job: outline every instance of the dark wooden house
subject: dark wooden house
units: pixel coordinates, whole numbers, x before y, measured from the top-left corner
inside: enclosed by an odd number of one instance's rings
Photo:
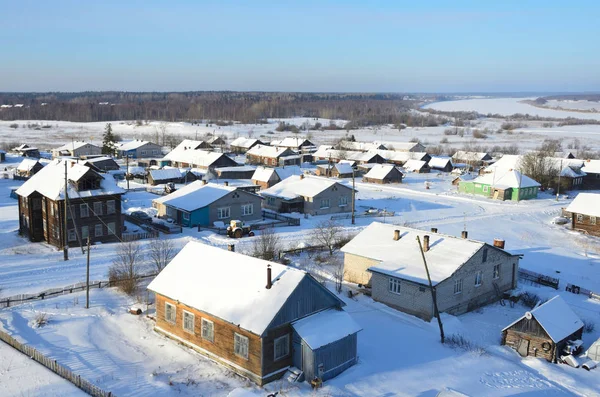
[[[251,164],[264,165],[276,167],[279,166],[300,165],[301,161],[301,156],[296,152],[288,148],[259,145],[256,145],[246,152],[246,159],[247,163]]]
[[[363,177],[363,182],[372,183],[384,184],[393,183],[401,183],[403,178],[403,174],[396,166],[389,164],[377,164],[368,171]]]
[[[600,194],[588,193],[579,193],[566,209],[567,212],[571,214],[572,229],[577,230],[589,235],[600,236]]]
[[[22,185],[17,191],[19,215],[19,233],[33,242],[44,241],[59,248],[63,248],[65,236],[70,247],[82,244],[89,236],[92,243],[117,241],[121,239],[122,232],[121,199],[124,190],[118,187],[112,177],[104,177],[89,167],[69,161],[55,161],[46,166]],[[65,207],[65,162],[67,166],[67,179],[69,208]],[[64,230],[65,209],[67,213],[67,234]]]
[[[566,354],[563,350],[569,342],[581,339],[583,328],[583,323],[560,296],[556,296],[545,303],[538,306],[502,330],[502,344],[513,348],[523,357],[532,356],[546,359],[551,362],[556,362],[561,356]]]
[[[583,188],[588,189],[600,189],[600,160],[586,160],[581,170],[587,175],[583,179]]]
[[[156,294],[156,321],[155,330],[191,348],[260,385],[282,377],[293,365],[302,371],[306,380],[315,378],[329,379],[357,362],[357,334],[361,329],[342,308],[343,302],[306,272],[293,268],[196,242],[189,242],[147,287]]]
[[[41,170],[44,166],[36,159],[30,158],[26,158],[18,165],[14,172],[14,179],[19,180],[27,180]]]
[[[101,157],[92,158],[81,161],[84,165],[92,167],[100,172],[115,171],[120,170],[120,166],[113,158],[104,156],[99,156]]]

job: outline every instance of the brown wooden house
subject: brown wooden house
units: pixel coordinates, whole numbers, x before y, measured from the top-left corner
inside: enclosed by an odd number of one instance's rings
[[[276,167],[279,166],[300,165],[301,161],[300,155],[291,149],[287,148],[268,146],[260,145],[256,145],[246,152],[246,159],[247,163],[251,164],[264,165]]]
[[[560,296],[556,296],[545,303],[538,306],[502,330],[502,344],[513,348],[523,357],[531,356],[543,358],[551,362],[556,362],[561,356],[566,354],[563,350],[569,342],[581,339],[583,328],[583,323]]]
[[[402,172],[395,166],[390,164],[378,164],[370,169],[363,177],[363,182],[372,183],[384,184],[393,183],[401,183],[403,176]]]
[[[89,167],[69,161],[55,161],[46,166],[17,189],[19,214],[19,233],[34,242],[44,241],[59,248],[64,246],[65,234],[69,246],[82,245],[89,235],[92,243],[119,241],[122,233],[121,197],[125,190],[118,187],[112,177],[104,177]],[[64,232],[65,200],[65,162],[67,166],[68,196],[69,206],[67,210],[67,233]]]
[[[572,229],[577,230],[589,235],[600,236],[600,194],[588,193],[579,193],[567,208],[566,211],[571,214],[572,224]]]
[[[32,159],[26,158],[18,165],[14,172],[14,179],[19,180],[27,180],[41,170],[44,166],[36,159]]]
[[[317,376],[324,380],[333,377],[355,363],[357,358],[357,333],[360,329],[347,313],[341,310],[343,302],[306,272],[293,268],[196,242],[189,242],[150,284],[147,288],[156,294],[156,323],[155,330],[195,350],[260,385],[282,377],[291,366],[301,369],[308,381]],[[316,328],[328,334],[325,338],[330,338],[325,346],[310,339]],[[325,323],[331,323],[328,329],[323,329]]]

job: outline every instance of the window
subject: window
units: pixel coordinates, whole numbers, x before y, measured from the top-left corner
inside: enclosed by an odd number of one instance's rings
[[[109,222],[107,225],[108,232],[107,233],[107,234],[112,235],[116,235],[116,233],[115,222]]]
[[[230,217],[230,207],[222,207],[217,209],[217,215],[218,219],[225,219]]]
[[[116,212],[115,207],[115,200],[108,200],[106,203],[107,208],[106,211],[107,214],[113,214]]]
[[[484,264],[487,260],[488,249],[486,248],[483,249],[483,253],[482,262],[484,262]]]
[[[389,278],[389,291],[395,294],[400,294],[400,280],[393,278]]]
[[[234,353],[237,355],[246,359],[248,359],[249,341],[250,340],[246,337],[237,333],[234,333]]]
[[[242,205],[242,216],[252,215],[253,213],[253,204],[246,204]]]
[[[484,185],[483,188],[483,192],[487,193],[489,191],[489,187],[486,185]]]
[[[462,292],[463,288],[463,279],[456,279],[454,283],[454,294],[457,294]]]
[[[496,264],[498,265],[494,265],[493,270],[493,279],[496,279],[500,278],[500,264]]]
[[[581,214],[577,214],[576,220],[577,218],[577,223],[583,223],[583,215]]]
[[[182,216],[183,220],[188,221],[190,220],[190,214],[186,212],[182,212]]]
[[[95,215],[102,215],[102,202],[94,202],[93,205],[93,210]]]
[[[147,151],[145,150],[141,150],[141,156],[143,156],[147,155]]]
[[[347,206],[348,202],[348,197],[346,196],[340,196],[338,202],[338,206],[341,207]]]
[[[330,199],[326,198],[328,199],[321,199],[320,204],[320,208],[322,209],[331,207],[330,206]]]
[[[275,205],[276,200],[275,197],[268,197],[267,200],[268,205]]]
[[[274,344],[274,360],[278,360],[283,358],[289,355],[290,351],[289,334],[283,336],[275,339]]]
[[[202,338],[207,340],[211,342],[214,342],[214,324],[213,322],[203,318],[201,321],[202,334]]]
[[[89,215],[89,210],[87,204],[80,204],[80,216],[81,218],[88,217]]]
[[[95,237],[101,237],[103,234],[103,225],[101,224],[96,224],[94,229],[94,233]]]
[[[596,218],[595,216],[591,216],[590,219],[590,224],[592,225],[596,225]]]
[[[76,236],[75,229],[69,229],[68,232],[68,241],[76,241]]]
[[[183,311],[183,328],[185,331],[193,334],[194,332],[194,314],[187,312],[188,311]]]
[[[173,305],[169,303],[165,302],[165,319],[167,322],[174,323],[176,322],[176,307]]]
[[[482,283],[482,271],[477,271],[475,274],[475,281],[474,285],[477,287],[481,285]]]
[[[81,235],[82,239],[87,239],[89,236],[89,231],[88,226],[82,226],[81,231]]]

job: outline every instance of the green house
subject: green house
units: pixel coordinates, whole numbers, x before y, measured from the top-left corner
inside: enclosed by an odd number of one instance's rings
[[[493,173],[483,175],[473,180],[467,181],[460,181],[458,190],[462,193],[479,195],[500,200],[511,200],[516,201],[536,198],[539,190],[540,184],[534,180],[522,174],[516,170],[511,170],[503,173],[497,171]]]

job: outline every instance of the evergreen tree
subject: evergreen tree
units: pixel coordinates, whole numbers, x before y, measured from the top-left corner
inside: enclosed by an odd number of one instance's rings
[[[105,129],[105,131],[103,135],[103,139],[102,154],[109,154],[113,155],[114,153],[115,147],[114,140],[114,136],[112,132],[112,128],[111,123],[107,123]]]

